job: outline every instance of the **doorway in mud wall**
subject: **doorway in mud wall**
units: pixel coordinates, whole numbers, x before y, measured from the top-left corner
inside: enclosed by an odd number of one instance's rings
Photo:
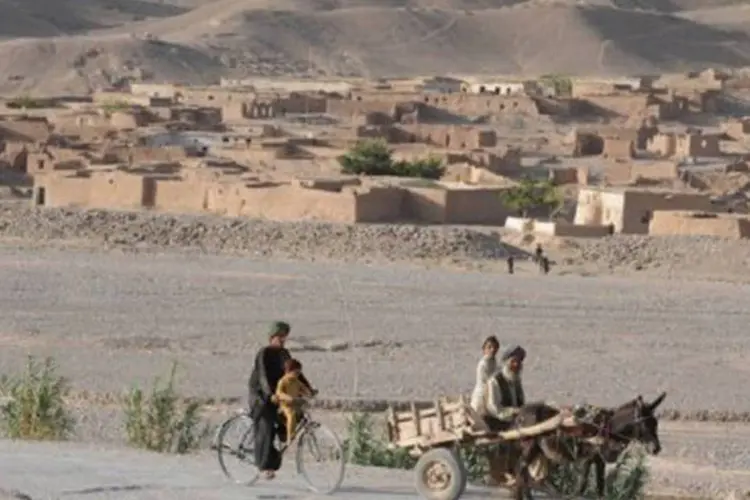
[[[143,178],[142,194],[141,205],[145,208],[152,208],[155,206],[156,198],[157,186],[156,179],[147,177]]]
[[[37,187],[35,191],[34,198],[34,206],[45,206],[46,202],[46,187]]]

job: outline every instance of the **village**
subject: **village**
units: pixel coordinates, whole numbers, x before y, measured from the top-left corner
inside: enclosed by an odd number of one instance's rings
[[[38,99],[31,97],[0,100],[0,166],[4,183],[35,206],[88,208],[219,215],[276,220],[316,220],[349,223],[484,224],[551,236],[602,237],[613,233],[707,235],[735,238],[750,237],[750,120],[725,92],[750,92],[750,83],[710,69],[700,73],[604,79],[572,79],[550,76],[532,80],[473,80],[444,77],[404,80],[222,80],[219,86],[201,87],[139,82],[82,96]],[[342,168],[342,157],[369,145],[381,150],[393,165],[421,162],[435,166],[431,175]],[[531,183],[539,188],[551,185],[560,200],[546,207],[511,204],[507,194]]]

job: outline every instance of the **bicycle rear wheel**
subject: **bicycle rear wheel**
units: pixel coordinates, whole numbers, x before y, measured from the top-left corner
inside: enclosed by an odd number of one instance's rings
[[[340,487],[343,481],[345,473],[345,458],[342,445],[336,434],[327,427],[317,423],[309,423],[299,437],[296,453],[296,465],[297,473],[303,477],[309,489],[315,493],[326,495],[336,492]]]
[[[255,465],[254,458],[254,427],[252,419],[246,414],[241,413],[225,421],[220,428],[216,441],[218,461],[225,476],[236,483],[249,486],[255,483],[259,476],[259,471]]]

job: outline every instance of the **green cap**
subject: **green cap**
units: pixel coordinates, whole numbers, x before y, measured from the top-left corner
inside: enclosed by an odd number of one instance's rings
[[[288,334],[290,331],[290,327],[289,323],[281,321],[276,321],[271,324],[269,331],[269,337],[273,337],[279,335]]]

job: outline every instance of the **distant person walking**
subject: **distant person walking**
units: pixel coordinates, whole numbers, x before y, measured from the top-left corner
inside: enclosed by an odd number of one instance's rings
[[[538,265],[540,265],[544,254],[544,252],[541,244],[537,244],[534,255],[534,262]]]

